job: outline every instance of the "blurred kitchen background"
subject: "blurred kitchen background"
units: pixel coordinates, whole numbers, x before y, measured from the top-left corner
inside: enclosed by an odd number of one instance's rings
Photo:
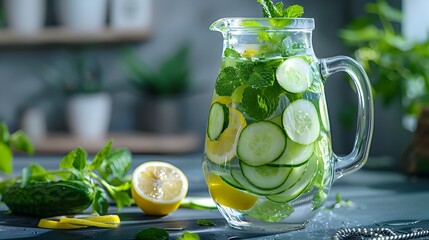
[[[80,144],[91,146],[100,141],[98,131],[108,130],[106,139],[113,136],[123,145],[132,147],[135,153],[202,153],[206,121],[212,92],[219,68],[222,51],[222,37],[220,33],[208,31],[210,24],[219,18],[236,16],[245,17],[262,17],[260,6],[255,0],[108,0],[2,0],[0,40],[0,121],[5,121],[11,130],[24,129],[36,145],[36,152],[51,153],[69,150]],[[320,58],[338,55],[348,55],[354,57],[353,52],[340,37],[340,29],[344,29],[354,18],[367,14],[366,3],[376,1],[352,0],[294,0],[285,4],[301,4],[305,10],[304,17],[313,17],[316,23],[313,40],[316,55]],[[400,99],[386,105],[378,97],[376,101],[375,128],[371,155],[375,162],[398,161],[413,137],[413,131],[407,130],[402,123],[405,113]],[[339,74],[330,78],[326,85],[327,97],[335,152],[340,155],[350,152],[354,141],[356,97],[345,76]],[[409,36],[422,35],[425,41],[428,32],[427,13],[420,14],[414,11],[429,9],[427,0],[391,0],[388,4],[399,9],[414,8],[413,13],[403,15],[407,21],[419,20],[408,28]],[[403,23],[397,22],[392,26],[400,35]],[[82,130],[80,125],[90,125],[90,130]],[[80,113],[85,117],[81,119],[70,112]],[[78,94],[86,93],[84,97],[76,98]],[[85,102],[93,97],[94,103]],[[83,111],[77,106],[83,103]]]

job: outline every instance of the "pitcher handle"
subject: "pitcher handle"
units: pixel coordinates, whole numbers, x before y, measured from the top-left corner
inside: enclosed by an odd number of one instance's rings
[[[361,65],[352,58],[344,56],[337,56],[329,58],[320,59],[320,68],[322,76],[325,80],[334,73],[341,72],[346,72],[352,79],[356,88],[358,99],[358,109],[356,135],[352,152],[345,156],[338,156],[333,152],[334,163],[334,180],[336,180],[344,175],[352,173],[358,170],[366,163],[369,153],[373,130],[374,123],[373,114],[374,116],[373,104],[373,100],[370,83],[367,75]]]

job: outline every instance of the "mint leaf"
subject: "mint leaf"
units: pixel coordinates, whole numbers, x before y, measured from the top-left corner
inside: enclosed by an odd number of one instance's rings
[[[92,208],[93,210],[101,215],[106,215],[108,211],[109,204],[107,198],[107,196],[102,188],[98,187],[95,188],[95,193],[94,200],[92,204]]]
[[[175,239],[178,240],[200,240],[200,238],[198,234],[190,232],[185,231],[182,235],[181,237]]]
[[[243,95],[242,102],[240,106],[240,110],[250,117],[256,120],[263,120],[267,118],[273,114],[277,107],[279,99],[279,96],[281,92],[281,88],[276,81],[272,87],[260,88],[253,88],[249,87],[244,90]]]
[[[278,222],[287,217],[291,215],[294,211],[294,210],[293,206],[287,203],[277,203],[269,201],[265,201],[258,204],[253,207],[247,212],[249,216],[253,217],[253,218],[268,222]]]
[[[167,240],[169,239],[169,235],[167,231],[163,229],[152,227],[141,230],[139,233],[138,232],[135,236],[135,239],[140,240]]]
[[[298,5],[291,5],[285,9],[283,13],[283,17],[290,18],[299,18],[304,14],[304,10],[302,6]]]
[[[0,170],[8,174],[12,173],[13,169],[12,162],[13,155],[11,150],[9,146],[5,143],[4,142],[0,142]]]
[[[119,211],[121,209],[125,206],[131,206],[132,203],[131,200],[130,196],[128,192],[123,192],[124,191],[120,192],[115,192],[114,197],[115,203],[116,201],[116,205]]]
[[[215,224],[211,221],[204,219],[198,219],[197,221],[197,225],[200,226],[215,226]]]
[[[9,134],[10,136],[8,128],[5,122],[1,122],[0,125],[0,142],[4,143],[8,143],[9,141]]]
[[[319,189],[318,191],[314,193],[312,201],[312,211],[313,211],[321,207],[324,203],[327,197],[327,194],[322,190],[324,189]]]
[[[224,52],[224,56],[227,57],[231,57],[240,58],[240,54],[235,50],[231,48],[226,48]]]
[[[220,96],[231,96],[235,89],[240,86],[247,81],[251,74],[253,69],[253,62],[244,60],[242,61],[236,61],[235,67],[223,67],[220,72],[216,82],[215,89],[216,93]]]
[[[281,2],[279,2],[275,4],[274,5],[274,12],[276,17],[282,17],[283,15],[283,10],[284,6],[283,2],[279,1]]]
[[[126,149],[119,148],[114,150],[102,163],[97,169],[103,179],[107,181],[110,185],[118,186],[128,181],[127,176],[128,169],[131,167],[131,162],[132,156],[130,150]]]
[[[93,170],[99,167],[104,160],[110,155],[112,146],[112,140],[110,140],[95,156],[90,166],[90,169]]]
[[[253,72],[250,76],[248,82],[249,85],[253,88],[255,88],[268,87],[273,85],[275,80],[274,76],[274,72],[270,69],[265,68],[267,67],[261,66],[256,66]]]
[[[29,139],[22,130],[18,130],[17,132],[13,133],[10,137],[10,144],[18,150],[21,151],[25,152],[29,154],[34,154],[34,148],[30,140]]]
[[[73,150],[66,155],[61,161],[59,166],[62,168],[71,169],[82,170],[86,167],[87,154],[85,150],[79,147],[77,149]]]
[[[269,18],[276,17],[275,12],[275,8],[271,0],[257,0],[261,5],[262,6],[263,16]]]

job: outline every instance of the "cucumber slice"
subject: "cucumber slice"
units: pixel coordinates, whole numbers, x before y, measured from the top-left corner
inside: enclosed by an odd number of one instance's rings
[[[326,131],[330,131],[330,126],[329,122],[328,111],[325,98],[323,92],[320,96],[319,101],[319,110],[320,116],[322,123],[323,126]]]
[[[244,190],[246,190],[240,185],[241,184],[237,182],[232,176],[228,175],[220,175],[221,179],[228,184],[237,189]]]
[[[320,133],[320,125],[319,121],[318,114],[315,107],[312,102],[304,99],[300,99],[293,102],[284,110],[283,117],[283,125],[289,138],[293,141],[300,144],[307,145],[313,143],[318,137]]]
[[[286,180],[291,171],[291,168],[277,167],[273,167],[264,165],[264,166],[255,167],[249,166],[242,162],[240,164],[242,173],[250,183],[256,187],[263,189],[274,189],[278,187],[283,184]]]
[[[228,107],[224,104],[217,102],[216,102],[211,105],[209,112],[209,117],[207,129],[207,134],[208,138],[212,141],[217,140],[223,131],[228,127],[229,121],[229,111]]]
[[[294,57],[286,60],[277,68],[276,73],[276,77],[279,85],[287,91],[293,93],[300,93],[306,91],[310,86],[313,80],[311,72],[311,68],[309,64],[303,59],[298,57]]]
[[[283,192],[279,194],[269,196],[265,196],[270,200],[276,202],[283,203],[288,202],[300,196],[301,193],[306,189],[309,184],[313,182],[313,178],[315,177],[316,172],[318,168],[318,161],[317,157],[312,157],[309,161],[307,165],[307,167],[304,173],[294,185],[290,188]]]
[[[285,191],[293,186],[303,174],[307,166],[305,164],[298,167],[290,168],[292,167],[282,167],[290,169],[290,172],[286,180],[279,187],[272,189],[264,189],[257,187],[250,182],[243,174],[241,170],[235,169],[231,170],[231,176],[247,191],[258,195],[265,196],[279,194]]]
[[[239,159],[250,166],[261,166],[273,161],[280,157],[286,146],[286,137],[282,128],[274,123],[269,121],[260,121],[249,125],[243,129],[239,137],[237,145],[237,154]]]
[[[303,145],[296,143],[288,138],[286,148],[283,154],[276,160],[272,162],[268,163],[268,165],[273,166],[299,166],[303,164],[308,161],[309,158],[313,155],[314,147],[314,143],[307,145]]]

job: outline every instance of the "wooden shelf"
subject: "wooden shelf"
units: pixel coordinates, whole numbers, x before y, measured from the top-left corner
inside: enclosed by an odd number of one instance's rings
[[[196,133],[188,133],[164,135],[160,135],[145,133],[112,133],[102,139],[96,140],[90,140],[80,139],[67,134],[52,134],[43,139],[33,140],[35,147],[37,153],[41,153],[64,154],[78,147],[82,147],[88,152],[93,154],[97,152],[111,139],[113,140],[113,147],[125,147],[129,149],[134,153],[161,154],[182,154],[194,152],[200,146],[201,140]]]
[[[72,31],[63,27],[51,27],[43,30],[36,34],[21,34],[8,29],[0,30],[0,46],[25,46],[49,44],[78,44],[101,43],[115,43],[122,42],[141,41],[147,39],[150,35],[150,30],[116,30],[107,28],[99,32],[82,32]]]

